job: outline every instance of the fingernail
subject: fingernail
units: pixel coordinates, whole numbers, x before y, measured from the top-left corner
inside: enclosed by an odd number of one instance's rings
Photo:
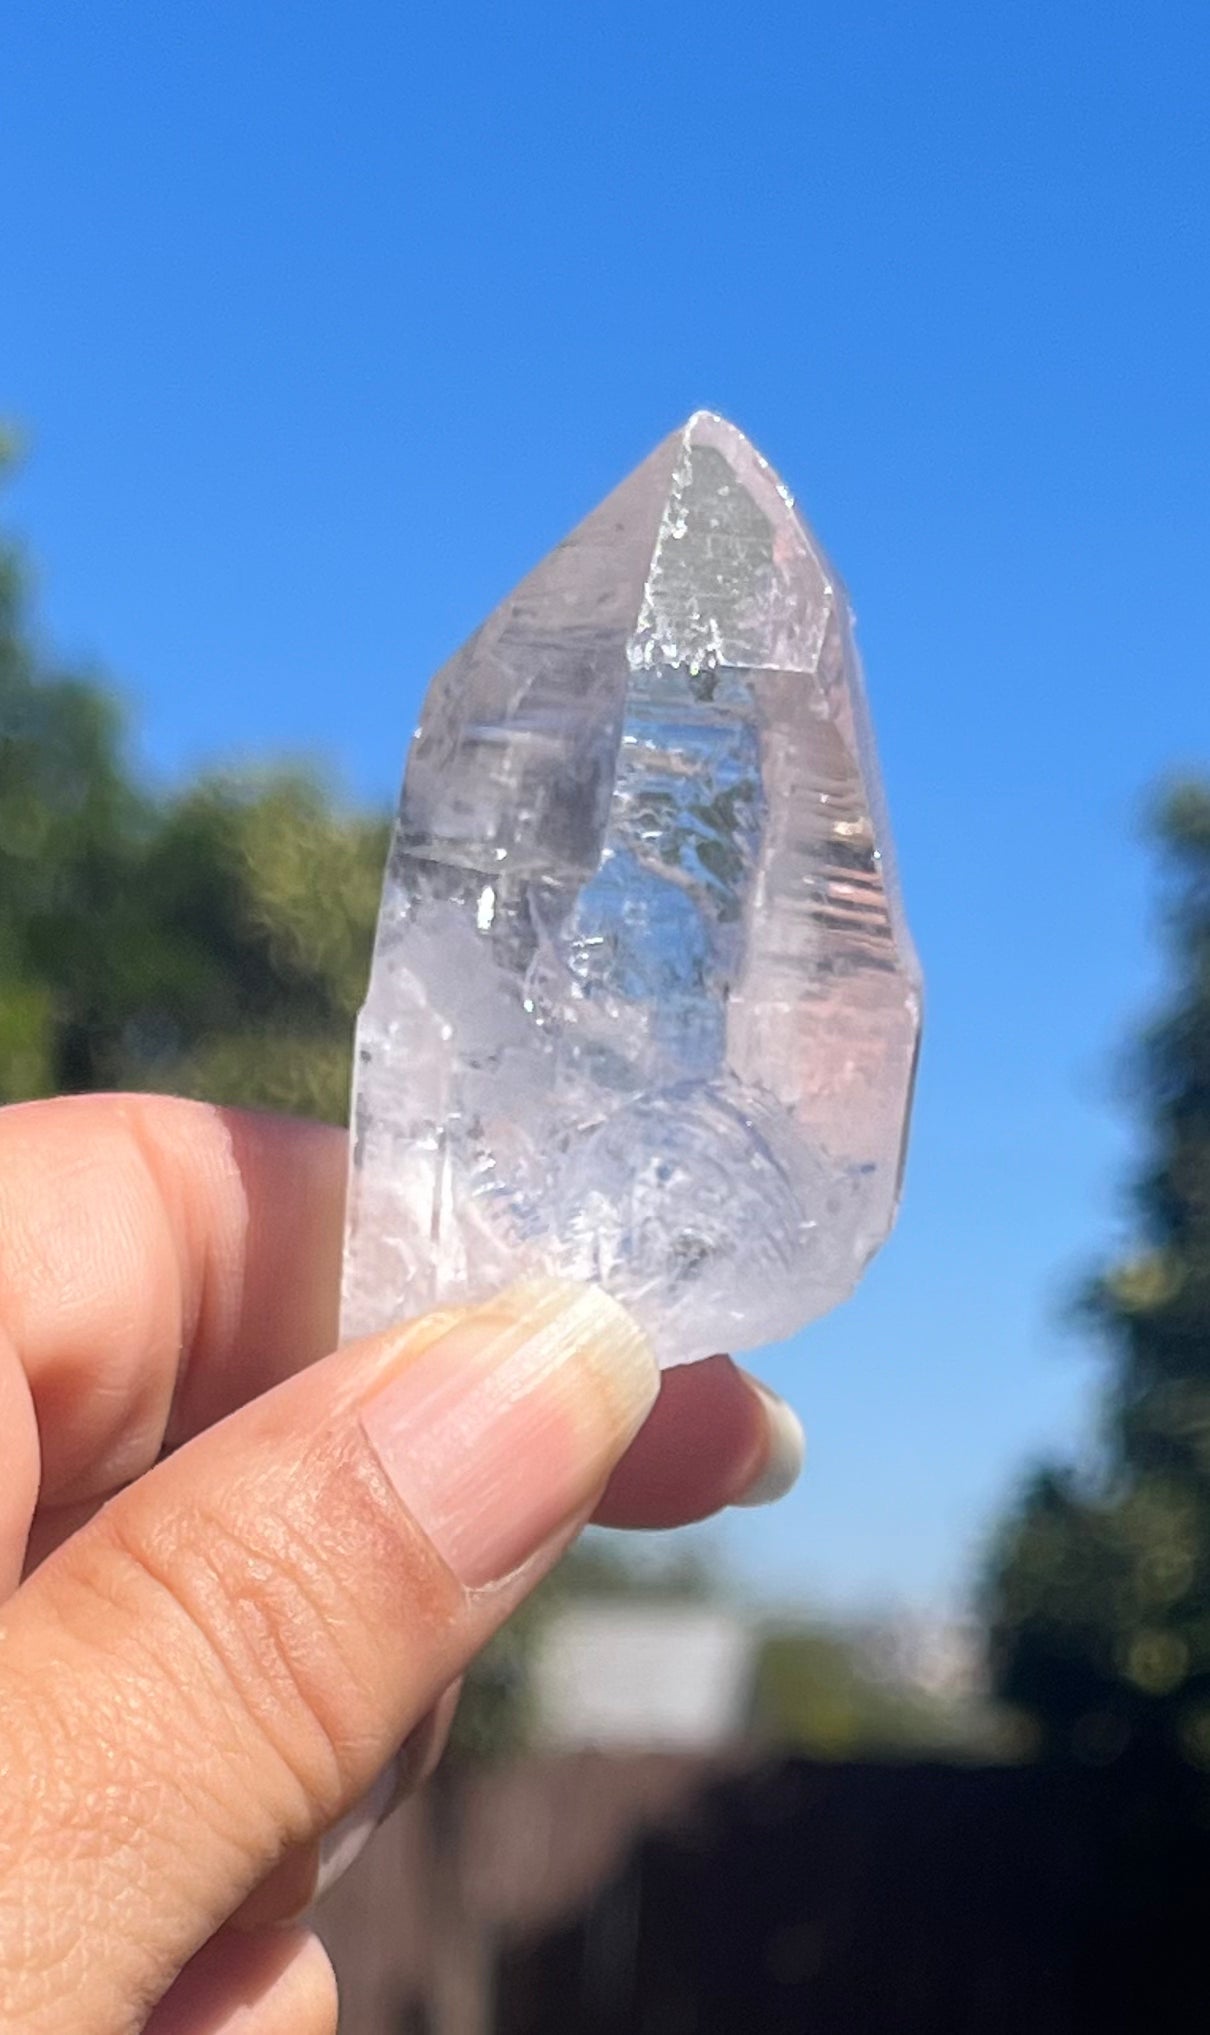
[[[762,1401],[766,1418],[768,1449],[763,1463],[751,1484],[733,1503],[743,1507],[753,1507],[771,1504],[786,1495],[796,1482],[804,1465],[806,1449],[805,1433],[797,1416],[789,1404],[745,1372],[748,1381]]]
[[[461,1689],[461,1682],[452,1685],[412,1733],[370,1790],[320,1842],[317,1870],[308,1895],[308,1905],[316,1904],[340,1879],[361,1854],[371,1837],[407,1796],[417,1791],[431,1776],[443,1754]]]
[[[392,1761],[379,1776],[373,1787],[324,1837],[320,1846],[316,1874],[308,1905],[317,1904],[344,1875],[356,1860],[398,1799],[399,1790],[396,1771],[396,1762]]]
[[[623,1308],[597,1288],[544,1281],[518,1287],[464,1318],[435,1341],[419,1349],[361,1410],[363,1429],[401,1500],[446,1564],[466,1587],[480,1587],[507,1577],[589,1504],[647,1416],[658,1392],[659,1372],[644,1335]]]

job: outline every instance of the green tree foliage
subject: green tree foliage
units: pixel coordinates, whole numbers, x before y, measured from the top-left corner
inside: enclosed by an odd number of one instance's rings
[[[365,985],[386,844],[386,822],[339,808],[313,777],[279,771],[252,779],[203,781],[163,809],[143,860],[144,896],[159,942],[157,977],[125,1033],[134,1060],[118,1070],[124,1085],[146,1085],[227,1102],[262,1105],[342,1121],[347,1115],[352,1025]]]
[[[1130,1747],[1162,1748],[1198,1769],[1210,1770],[1210,786],[1180,786],[1164,800],[1155,825],[1166,878],[1165,925],[1172,977],[1169,1008],[1141,1041],[1132,1064],[1132,1084],[1146,1135],[1145,1157],[1136,1189],[1138,1248],[1091,1282],[1083,1309],[1103,1338],[1109,1365],[1103,1469],[1095,1482],[1052,1468],[1037,1475],[995,1548],[988,1590],[998,1691],[1036,1720],[1048,1745],[1106,1764]]]
[[[19,551],[0,543],[0,1102],[57,1092],[117,1087],[166,1089],[226,1102],[287,1108],[338,1120],[346,1113],[351,1024],[364,987],[386,839],[384,818],[343,809],[313,776],[293,770],[201,782],[174,796],[155,798],[132,775],[115,700],[93,676],[63,670],[40,651],[31,625],[28,580]]]
[[[792,1747],[818,1759],[832,1760],[948,1754],[965,1757],[986,1747],[989,1737],[986,1721],[974,1704],[958,1705],[909,1688],[899,1681],[878,1673],[847,1632],[822,1626],[803,1626],[770,1633],[761,1650],[757,1672],[756,1723],[759,1733],[776,1745]]]

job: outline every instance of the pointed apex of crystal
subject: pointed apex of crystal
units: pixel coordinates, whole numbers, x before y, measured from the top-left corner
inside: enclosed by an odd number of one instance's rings
[[[837,605],[836,579],[796,511],[792,496],[763,457],[739,429],[714,412],[696,411],[665,446],[672,449],[671,468],[631,652],[633,664],[695,667],[776,668],[808,675],[816,671],[829,616]]]
[[[437,1302],[480,1297],[516,1277],[552,1273],[599,1280],[641,1316],[667,1363],[783,1337],[847,1293],[894,1218],[919,1022],[919,976],[893,875],[890,843],[845,594],[786,487],[737,427],[704,409],[668,438],[518,586],[433,681],[409,759],[386,879],[370,989],[359,1027],[344,1327],[352,1335]]]

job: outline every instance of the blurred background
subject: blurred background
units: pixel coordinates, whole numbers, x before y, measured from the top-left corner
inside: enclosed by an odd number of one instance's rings
[[[719,407],[752,434],[796,491],[851,587],[928,1004],[926,1046],[901,1226],[851,1304],[754,1365],[797,1405],[811,1436],[807,1476],[784,1505],[672,1538],[588,1541],[481,1666],[442,1777],[382,1835],[324,1912],[352,2035],[735,2035],[1175,2029],[1205,2004],[1198,1945],[1210,1892],[1210,236],[1210,16],[1200,0],[806,4],[416,7],[21,0],[6,11],[0,74],[0,407],[8,418],[0,561],[0,1099],[131,1084],[341,1117],[391,803],[427,677],[532,563],[695,406]]]

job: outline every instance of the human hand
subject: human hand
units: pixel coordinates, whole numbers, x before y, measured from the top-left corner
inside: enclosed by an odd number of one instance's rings
[[[643,1340],[624,1312],[595,1291],[554,1285],[520,1288],[483,1308],[431,1315],[325,1357],[334,1339],[345,1164],[344,1137],[316,1126],[156,1098],[108,1097],[26,1105],[0,1112],[0,2017],[8,2035],[237,2035],[329,2035],[337,2023],[332,1969],[313,1935],[275,1926],[313,1894],[322,1843],[403,1745],[401,1776],[415,1781],[439,1753],[460,1672],[591,1516],[614,1525],[667,1526],[780,1493],[796,1473],[802,1440],[791,1412],[722,1358],[659,1378]]]

